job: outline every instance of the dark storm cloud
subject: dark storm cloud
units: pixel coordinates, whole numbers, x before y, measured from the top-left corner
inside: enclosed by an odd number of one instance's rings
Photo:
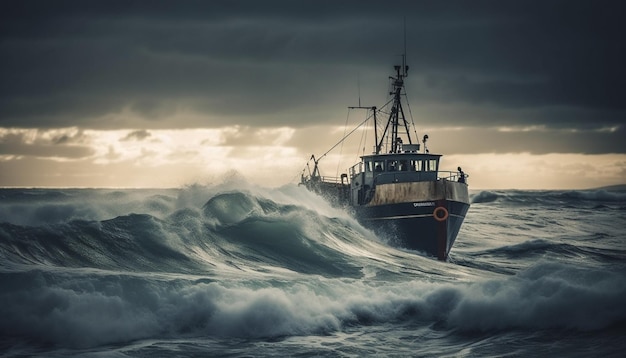
[[[570,153],[589,154],[622,153],[624,149],[625,128],[610,130],[582,131],[539,129],[520,131],[503,131],[495,129],[483,129],[473,128],[471,129],[459,130],[441,129],[429,131],[430,143],[428,147],[433,153],[458,154],[468,154],[491,153],[506,151],[510,153],[517,153],[524,152],[532,154],[559,153],[561,154]]]
[[[384,101],[386,78],[402,51],[402,17],[407,16],[407,56],[411,67],[407,83],[417,116],[422,106],[442,106],[499,111],[500,116],[463,116],[446,118],[446,125],[543,125],[556,128],[598,127],[624,125],[626,103],[623,99],[626,53],[623,39],[625,7],[620,1],[454,1],[450,2],[410,1],[397,3],[352,1],[192,1],[172,2],[150,1],[13,1],[0,4],[0,126],[12,127],[48,127],[71,126],[108,128],[117,127],[174,128],[238,124],[254,126],[308,126],[312,121],[334,123],[345,114],[341,109],[356,102],[356,78],[360,75],[363,97],[378,104]],[[104,121],[105,116],[128,112],[141,117],[143,122],[128,120]],[[209,121],[172,116],[180,112],[203,114]]]
[[[123,138],[122,137],[121,141],[127,141],[134,140],[141,141],[151,136],[150,132],[146,130],[136,130],[138,131],[133,131],[129,133]]]
[[[94,153],[93,149],[87,146],[81,145],[65,145],[74,141],[72,137],[67,135],[62,135],[48,139],[43,139],[39,138],[33,141],[30,134],[24,133],[0,133],[0,155],[19,156],[26,156],[44,158],[78,159],[88,157]]]

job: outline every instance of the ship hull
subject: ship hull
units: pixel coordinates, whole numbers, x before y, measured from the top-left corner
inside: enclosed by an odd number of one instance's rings
[[[445,200],[434,202],[418,202],[384,205],[372,207],[361,207],[356,210],[357,217],[362,224],[390,241],[392,245],[418,251],[436,257],[440,260],[446,260],[453,245],[469,208],[470,204]],[[443,211],[437,208],[445,208],[448,214],[446,218]],[[436,217],[437,213],[441,217]]]
[[[385,237],[396,246],[418,251],[436,257],[440,260],[446,260],[459,232],[460,228],[469,209],[469,197],[466,184],[438,180],[440,181],[413,183],[399,183],[389,184],[381,188],[377,188],[377,193],[381,198],[374,197],[371,204],[355,207],[356,216],[363,225],[373,230],[378,234]]]

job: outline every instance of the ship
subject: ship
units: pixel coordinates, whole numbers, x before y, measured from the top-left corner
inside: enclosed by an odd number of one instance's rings
[[[470,206],[467,175],[459,166],[456,171],[440,171],[442,155],[430,153],[427,147],[428,135],[424,135],[420,144],[413,121],[406,118],[403,103],[406,99],[405,82],[409,69],[402,55],[402,65],[393,66],[395,74],[389,77],[390,83],[389,100],[382,108],[355,106],[349,109],[367,109],[366,119],[357,128],[373,121],[374,144],[371,154],[360,156],[360,161],[348,169],[346,173],[334,177],[322,176],[318,164],[330,151],[317,158],[313,154],[302,172],[300,184],[324,197],[334,204],[348,207],[362,225],[372,230],[392,245],[411,250],[445,261],[456,239]],[[355,132],[356,128],[334,145],[331,150]],[[378,117],[386,118],[386,122],[379,123]]]

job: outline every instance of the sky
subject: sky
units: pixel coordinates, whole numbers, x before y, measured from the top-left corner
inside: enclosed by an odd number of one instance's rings
[[[443,154],[441,169],[464,168],[471,189],[583,189],[626,183],[626,40],[626,3],[619,1],[235,1],[2,1],[0,5],[0,187],[174,187],[228,180],[234,176],[268,187],[297,182],[311,155],[321,156],[366,117],[364,111],[347,109],[352,105],[382,106],[389,98],[389,77],[405,52],[410,68],[405,82],[408,111],[419,136],[429,134],[429,152]],[[319,162],[323,175],[334,176],[346,171],[374,146],[359,141],[363,135],[373,136],[366,126],[356,132],[357,140],[339,145]]]

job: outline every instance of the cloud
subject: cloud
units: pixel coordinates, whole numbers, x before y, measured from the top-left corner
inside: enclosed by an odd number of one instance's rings
[[[330,124],[334,114],[356,101],[356,76],[362,77],[363,95],[376,103],[384,102],[386,76],[402,50],[402,21],[396,10],[377,2],[322,2],[293,4],[287,1],[185,2],[179,3],[157,2],[145,3],[64,1],[54,4],[36,3],[38,11],[31,11],[32,3],[25,1],[4,6],[0,47],[0,125],[28,127],[140,128],[138,129],[212,127],[236,123],[251,126],[308,126],[313,121]],[[560,126],[565,120],[571,127],[593,122],[608,125],[621,123],[626,108],[619,91],[626,77],[622,64],[626,61],[621,35],[625,27],[618,15],[624,6],[618,2],[599,5],[584,1],[504,3],[477,1],[470,4],[461,1],[454,6],[424,2],[402,2],[399,6],[407,20],[407,54],[411,68],[407,86],[417,90],[422,103],[446,105],[469,104],[507,110],[506,118],[481,117],[481,123],[502,120]],[[549,120],[543,115],[520,118],[513,115],[518,109],[552,110],[559,109],[582,110],[586,115]],[[136,115],[110,122],[100,119],[125,110]],[[180,113],[192,114],[193,119],[180,119]],[[463,124],[461,119],[450,119],[455,124]]]
[[[150,132],[146,130],[138,130],[128,133],[123,139],[122,137],[121,141],[125,141],[134,140],[141,141],[151,136]]]
[[[49,131],[8,129],[0,128],[0,155],[5,156],[30,156],[44,158],[55,158],[61,160],[74,160],[88,157],[94,153],[93,149],[83,143],[85,140],[81,131],[76,132],[76,129],[68,129],[64,131],[55,130]]]
[[[517,189],[521,190],[536,189],[586,189],[612,185],[616,183],[623,183],[626,164],[626,154],[605,154],[599,155],[577,154],[535,154],[525,153],[505,154],[488,153],[465,155],[461,154],[444,156],[442,164],[445,169],[454,170],[459,164],[468,175],[470,188],[497,189]]]
[[[342,137],[341,125],[361,122],[345,107],[358,104],[382,106],[388,99],[388,77],[404,51],[402,19],[406,17],[406,54],[410,71],[405,83],[410,106],[405,108],[416,124],[418,135],[429,134],[431,151],[451,155],[512,153],[596,155],[625,153],[624,132],[626,105],[621,94],[626,78],[626,52],[622,37],[626,27],[621,17],[626,7],[622,2],[593,3],[588,1],[458,2],[401,1],[394,8],[378,1],[230,1],[226,2],[56,1],[52,3],[28,0],[3,4],[0,13],[0,161],[37,176],[29,166],[38,164],[59,176],[68,172],[53,167],[60,161],[72,161],[73,180],[80,183],[85,174],[105,186],[115,180],[92,177],[91,173],[125,172],[167,165],[170,172],[181,161],[180,174],[203,176],[191,165],[208,165],[206,158],[227,158],[231,167],[211,161],[211,168],[261,171],[263,176],[287,169],[287,162],[298,168],[312,154],[321,155]],[[355,141],[346,141],[324,160],[333,162],[332,169],[353,164],[347,153],[369,154],[373,145],[360,141],[360,134],[372,137],[370,132],[357,132]],[[267,161],[273,156],[281,158],[281,168],[264,169],[252,159]],[[152,177],[135,180],[153,183]],[[14,177],[3,170],[2,178]]]
[[[485,128],[473,127],[451,128],[434,128],[423,131],[429,134],[429,149],[433,152],[445,154],[513,153],[549,154],[555,153],[601,154],[606,153],[626,153],[626,143],[623,139],[626,134],[626,128],[620,126],[609,129],[599,129],[585,130],[569,128],[558,129],[541,126],[543,127]]]

